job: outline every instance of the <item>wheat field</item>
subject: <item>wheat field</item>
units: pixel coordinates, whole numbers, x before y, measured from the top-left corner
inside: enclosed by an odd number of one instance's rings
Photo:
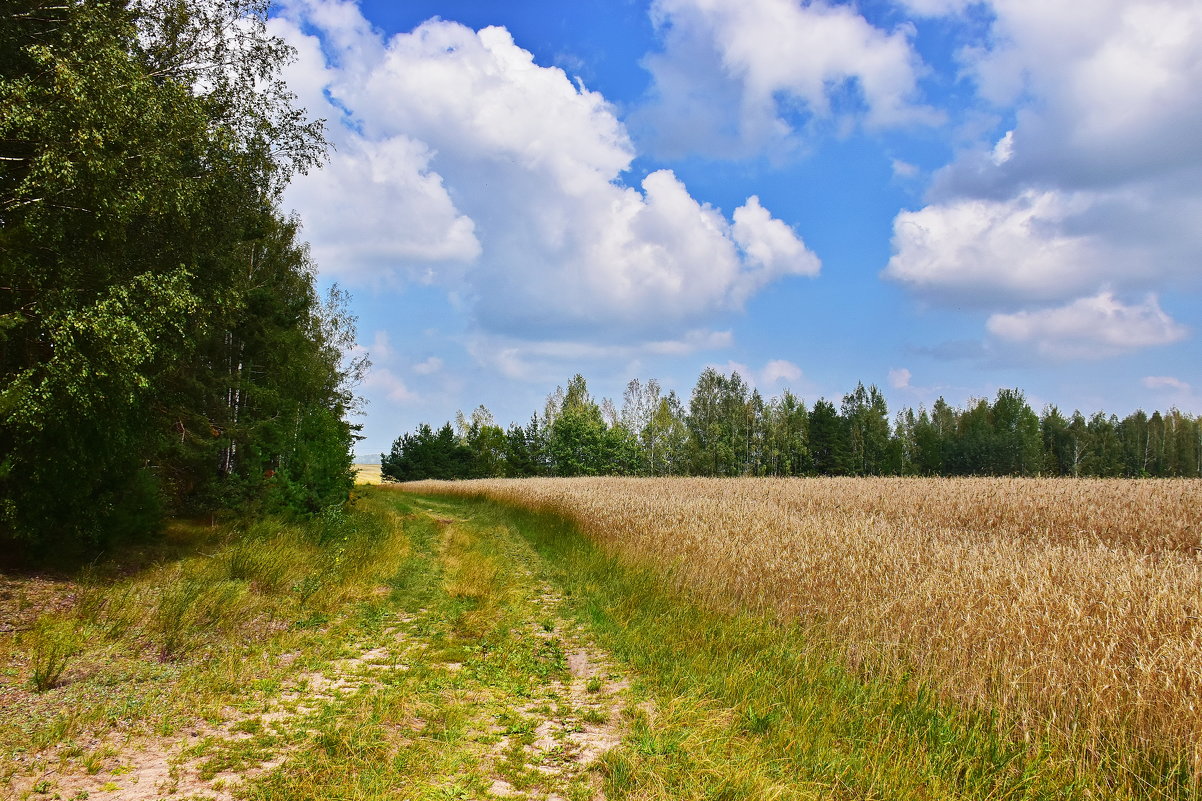
[[[355,482],[358,484],[364,484],[371,485],[383,483],[380,464],[357,463],[352,465],[352,469],[355,474]]]
[[[832,649],[855,671],[916,676],[953,702],[1000,712],[999,719],[1021,736],[1065,738],[1091,754],[1134,751],[1184,755],[1198,776],[1202,765],[1202,480],[1149,480],[838,478],[801,479],[587,478],[410,483],[407,491],[475,495],[568,517],[595,541],[626,559],[651,564],[708,605],[766,611],[802,625],[808,641]]]

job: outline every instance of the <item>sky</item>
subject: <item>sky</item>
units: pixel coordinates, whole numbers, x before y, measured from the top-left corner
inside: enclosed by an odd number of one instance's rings
[[[423,421],[438,425],[483,403],[502,425],[526,421],[550,392],[581,372],[596,397],[620,398],[627,380],[654,378],[686,399],[704,367],[738,372],[768,398],[788,388],[808,401],[839,398],[861,382],[880,386],[894,410],[945,398],[956,405],[1018,386],[1033,406],[1127,413],[1137,408],[1202,412],[1202,101],[1202,5],[1193,0],[985,0],[865,0],[849,3],[796,0],[361,0],[282,0],[269,24],[298,54],[284,74],[309,116],[325,118],[332,149],[326,166],[292,181],[283,207],[300,215],[323,288],[335,282],[351,292],[361,346],[373,364],[359,391],[367,399],[360,455],[377,454]]]

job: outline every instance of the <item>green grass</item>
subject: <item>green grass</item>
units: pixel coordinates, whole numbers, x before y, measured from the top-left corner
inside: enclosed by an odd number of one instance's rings
[[[576,719],[578,711],[563,703],[559,690],[567,676],[564,644],[558,636],[537,636],[536,630],[550,635],[558,625],[536,602],[542,586],[535,572],[539,564],[527,545],[511,530],[478,520],[459,520],[453,508],[434,498],[419,503],[405,496],[381,493],[376,499],[393,505],[405,518],[413,553],[391,583],[390,608],[406,623],[399,640],[406,668],[386,682],[376,682],[317,722],[318,735],[290,755],[287,768],[252,782],[243,792],[249,799],[402,798],[419,799],[490,798],[493,781],[504,780],[511,788],[554,793],[578,801],[594,797],[591,773],[571,768],[550,773],[535,769],[531,748],[541,721]],[[554,760],[554,747],[544,757]]]
[[[14,634],[0,635],[0,795],[23,775],[45,770],[74,771],[83,776],[108,771],[115,755],[109,745],[131,737],[149,739],[175,736],[183,727],[209,727],[225,718],[229,709],[260,703],[289,675],[328,663],[339,644],[363,625],[353,604],[371,597],[409,548],[393,511],[363,503],[348,513],[332,513],[303,527],[265,519],[246,526],[213,527],[180,522],[170,527],[163,541],[152,548],[122,553],[49,586],[14,578],[13,586],[33,588],[13,607],[30,623]],[[316,615],[326,620],[320,627],[303,625]],[[81,748],[86,742],[105,743],[103,747]]]

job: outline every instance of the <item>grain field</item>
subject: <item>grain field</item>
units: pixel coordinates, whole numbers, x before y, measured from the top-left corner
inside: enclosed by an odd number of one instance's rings
[[[413,483],[404,486],[413,491],[476,495],[568,517],[596,541],[627,560],[652,564],[683,589],[712,605],[769,612],[801,625],[811,646],[830,649],[855,670],[917,677],[945,698],[973,709],[993,710],[1015,736],[1061,738],[1089,756],[1110,759],[1131,752],[1182,756],[1197,777],[1202,762],[1202,482],[1183,480],[906,479],[820,479],[582,478]]]

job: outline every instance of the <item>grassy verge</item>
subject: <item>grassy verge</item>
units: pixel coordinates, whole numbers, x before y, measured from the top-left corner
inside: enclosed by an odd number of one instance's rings
[[[575,616],[589,628],[601,646],[643,678],[637,686],[650,703],[634,707],[628,741],[606,757],[606,789],[610,798],[1086,799],[1195,798],[1198,791],[1178,761],[1145,754],[1139,774],[1105,755],[1053,744],[1058,738],[1016,734],[1020,729],[993,714],[964,710],[943,702],[916,680],[890,675],[852,674],[842,667],[837,650],[807,641],[800,631],[765,616],[718,614],[669,589],[662,574],[641,570],[605,554],[562,519],[476,500],[460,502],[465,514],[507,519],[532,543]]]
[[[359,504],[348,510],[334,509],[306,526],[266,520],[239,526],[216,527],[177,522],[154,548],[127,551],[69,576],[1,576],[0,611],[7,625],[0,635],[0,796],[32,783],[40,795],[54,796],[54,777],[75,772],[94,777],[114,776],[116,786],[130,771],[120,756],[132,744],[203,736],[260,706],[287,680],[321,668],[337,657],[378,605],[382,585],[406,559],[409,547],[396,513],[376,504]]]
[[[5,676],[0,697],[0,798],[435,799],[523,797],[587,801],[597,793],[596,756],[615,742],[625,685],[577,627],[568,625],[558,613],[562,600],[544,580],[542,564],[524,539],[494,516],[461,517],[457,506],[371,491],[355,509],[298,529],[265,522],[241,531],[178,527],[169,546],[149,558],[137,557],[73,580],[26,583],[21,631],[3,636]],[[56,654],[57,663],[41,668],[38,653]],[[39,688],[38,671],[58,673]]]

